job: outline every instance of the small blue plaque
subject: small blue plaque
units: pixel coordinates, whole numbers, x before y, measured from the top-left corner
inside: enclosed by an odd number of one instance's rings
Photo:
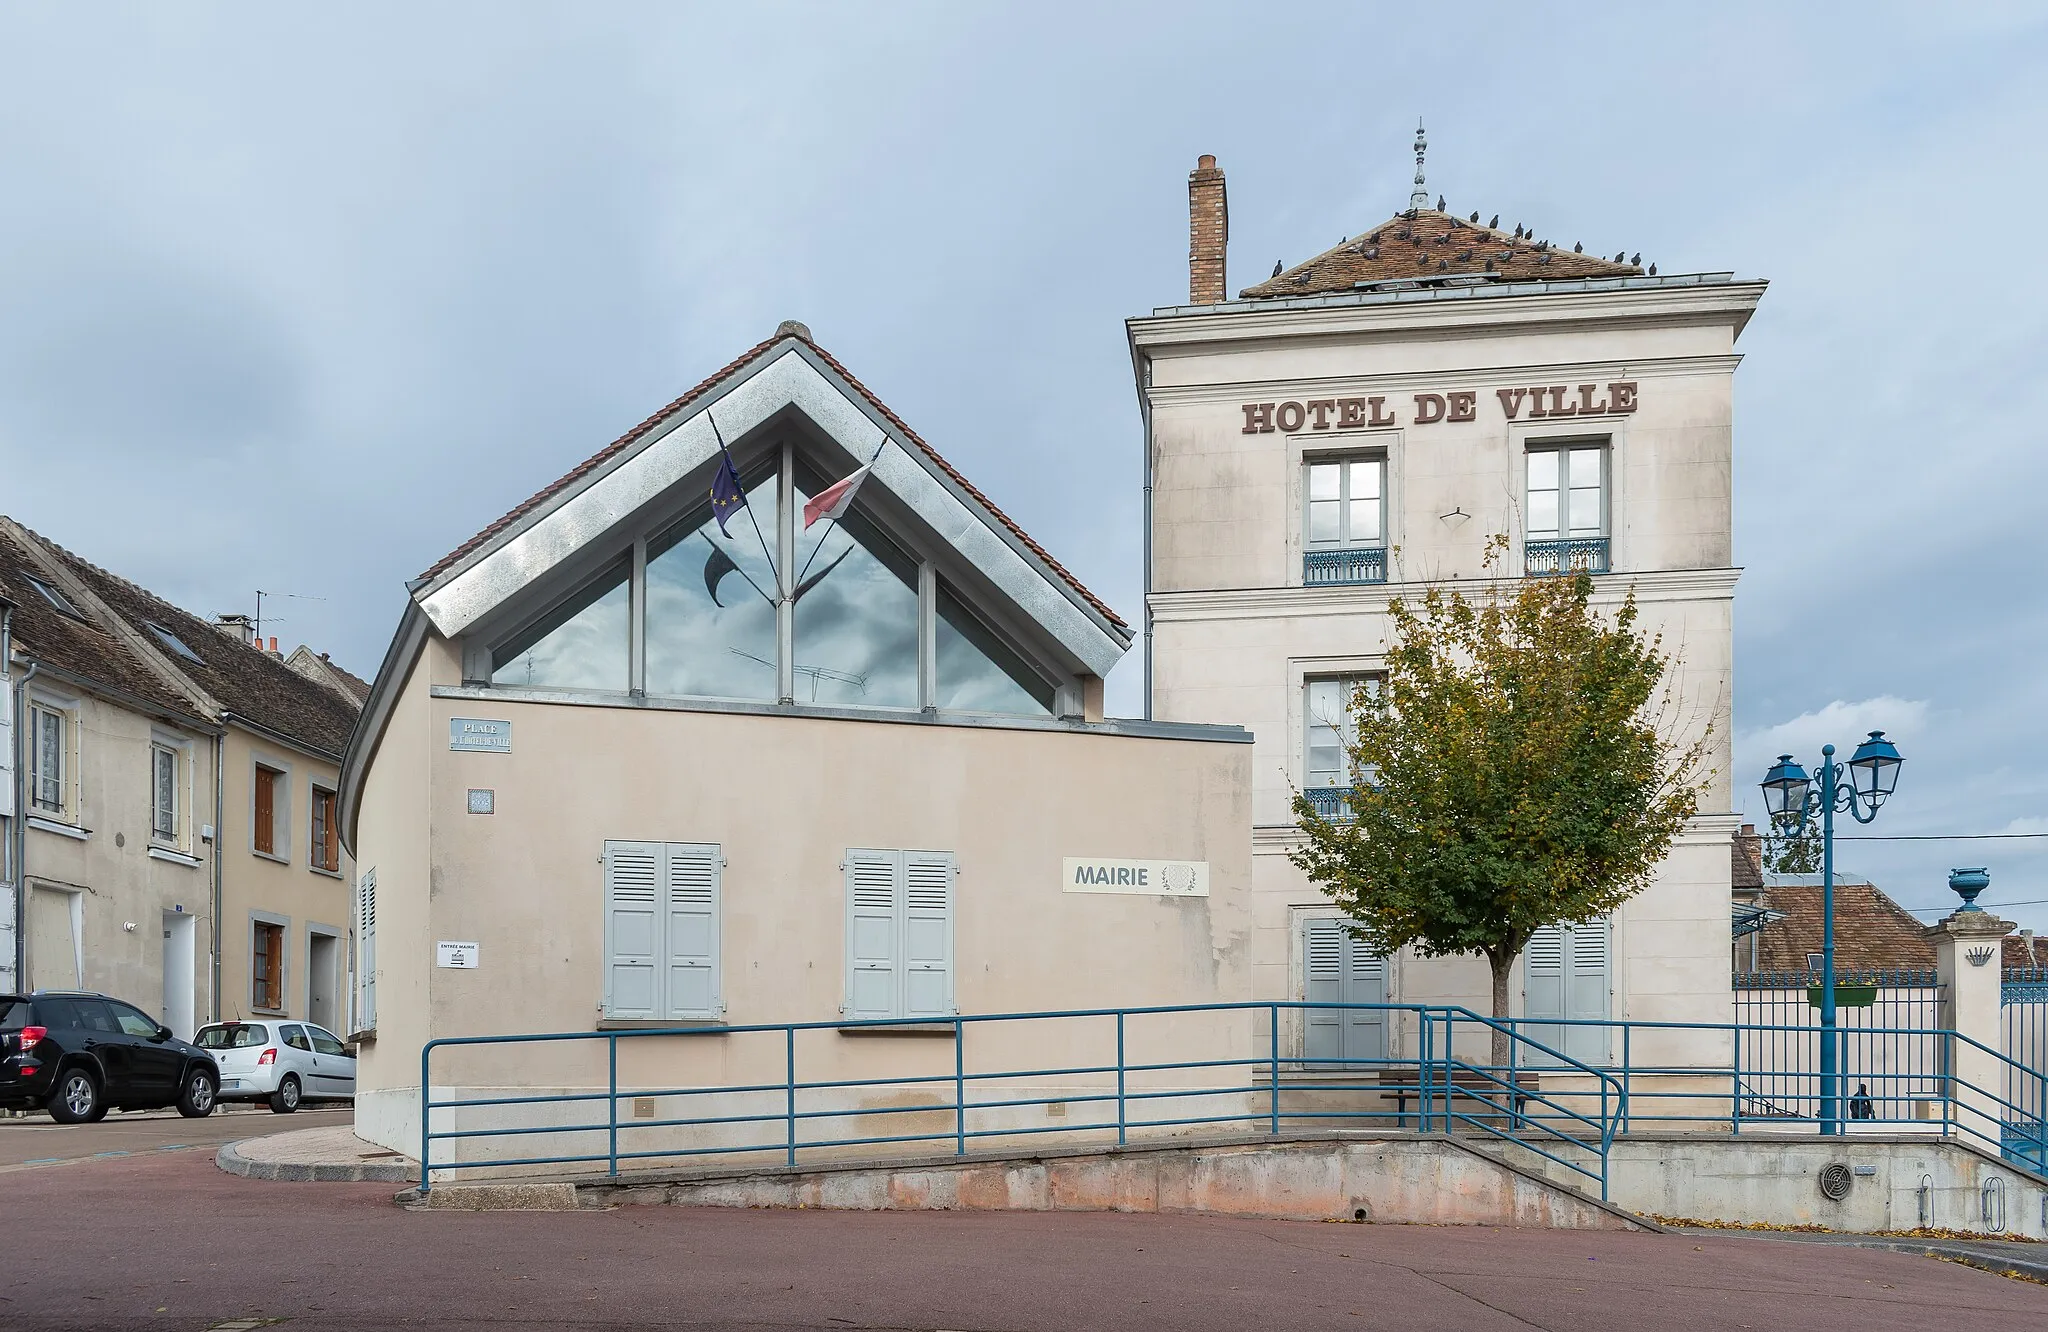
[[[456,751],[511,753],[511,724],[508,720],[473,719],[456,717],[450,721],[450,749]]]

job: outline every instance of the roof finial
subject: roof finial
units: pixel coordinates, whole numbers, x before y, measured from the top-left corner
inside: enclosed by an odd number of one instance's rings
[[[1416,170],[1414,178],[1414,188],[1409,201],[1409,207],[1413,210],[1421,210],[1429,208],[1429,198],[1425,189],[1424,162],[1427,144],[1422,122],[1419,117],[1414,147],[1416,163]]]

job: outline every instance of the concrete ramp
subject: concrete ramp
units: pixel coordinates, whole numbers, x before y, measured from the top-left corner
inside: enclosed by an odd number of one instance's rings
[[[1332,1135],[1052,1151],[1008,1156],[933,1157],[879,1164],[647,1173],[621,1179],[556,1181],[547,1186],[565,1202],[572,1187],[576,1206],[649,1205],[897,1210],[1109,1211],[1206,1214],[1296,1220],[1595,1229],[1662,1229],[1595,1198],[1458,1141],[1441,1137]],[[432,1208],[532,1207],[532,1183],[435,1184],[425,1201]]]

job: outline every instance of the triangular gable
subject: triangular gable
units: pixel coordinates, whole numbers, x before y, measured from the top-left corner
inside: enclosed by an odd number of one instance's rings
[[[978,571],[1026,618],[1059,642],[1093,675],[1104,676],[1131,643],[1127,626],[835,361],[798,333],[786,333],[751,350],[441,561],[415,587],[415,601],[443,636],[459,635],[689,476],[706,470],[717,455],[719,433],[730,444],[792,409],[854,458],[866,459],[882,446],[868,485],[885,488]]]

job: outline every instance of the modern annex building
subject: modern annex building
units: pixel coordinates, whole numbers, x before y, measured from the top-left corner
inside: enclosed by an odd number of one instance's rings
[[[1729,769],[1732,652],[1731,463],[1733,347],[1765,289],[1726,273],[1660,274],[1633,255],[1602,260],[1518,225],[1453,214],[1424,194],[1418,133],[1416,187],[1406,209],[1230,299],[1224,284],[1228,215],[1223,172],[1206,156],[1189,179],[1191,301],[1128,322],[1147,447],[1147,716],[1177,722],[1229,720],[1253,731],[1255,971],[1259,994],[1341,1002],[1458,1002],[1485,1011],[1490,984],[1483,960],[1369,957],[1339,926],[1332,906],[1286,857],[1297,841],[1289,801],[1300,789],[1329,813],[1347,795],[1345,700],[1384,660],[1388,601],[1428,582],[1476,585],[1490,537],[1510,538],[1509,578],[1588,570],[1609,605],[1633,588],[1648,627],[1680,655],[1670,733],[1686,745],[1711,726],[1714,786],[1652,886],[1612,918],[1540,933],[1525,952],[1517,992],[1523,1017],[1728,1021],[1731,836]],[[1292,1034],[1304,1054],[1401,1054],[1402,1033],[1363,1021]],[[1588,1062],[1610,1058],[1600,1027],[1537,1031]],[[1683,1064],[1725,1061],[1725,1051],[1669,1051]]]
[[[689,1025],[705,1035],[621,1043],[623,1086],[781,1081],[783,1041],[718,1037],[724,1027],[1073,1007],[1234,1001],[1252,998],[1250,736],[1238,728],[1105,719],[1101,682],[1131,643],[1128,627],[792,322],[448,555],[417,581],[344,765],[342,824],[359,866],[359,1133],[400,1150],[416,1150],[421,1046],[431,1037]],[[951,1023],[806,1035],[807,1077],[925,1077],[955,1067]],[[448,1074],[469,1087],[604,1087],[604,1049],[481,1052]],[[1060,1065],[1057,1032],[1016,1053],[1021,1068]],[[850,501],[832,483],[861,474]]]

